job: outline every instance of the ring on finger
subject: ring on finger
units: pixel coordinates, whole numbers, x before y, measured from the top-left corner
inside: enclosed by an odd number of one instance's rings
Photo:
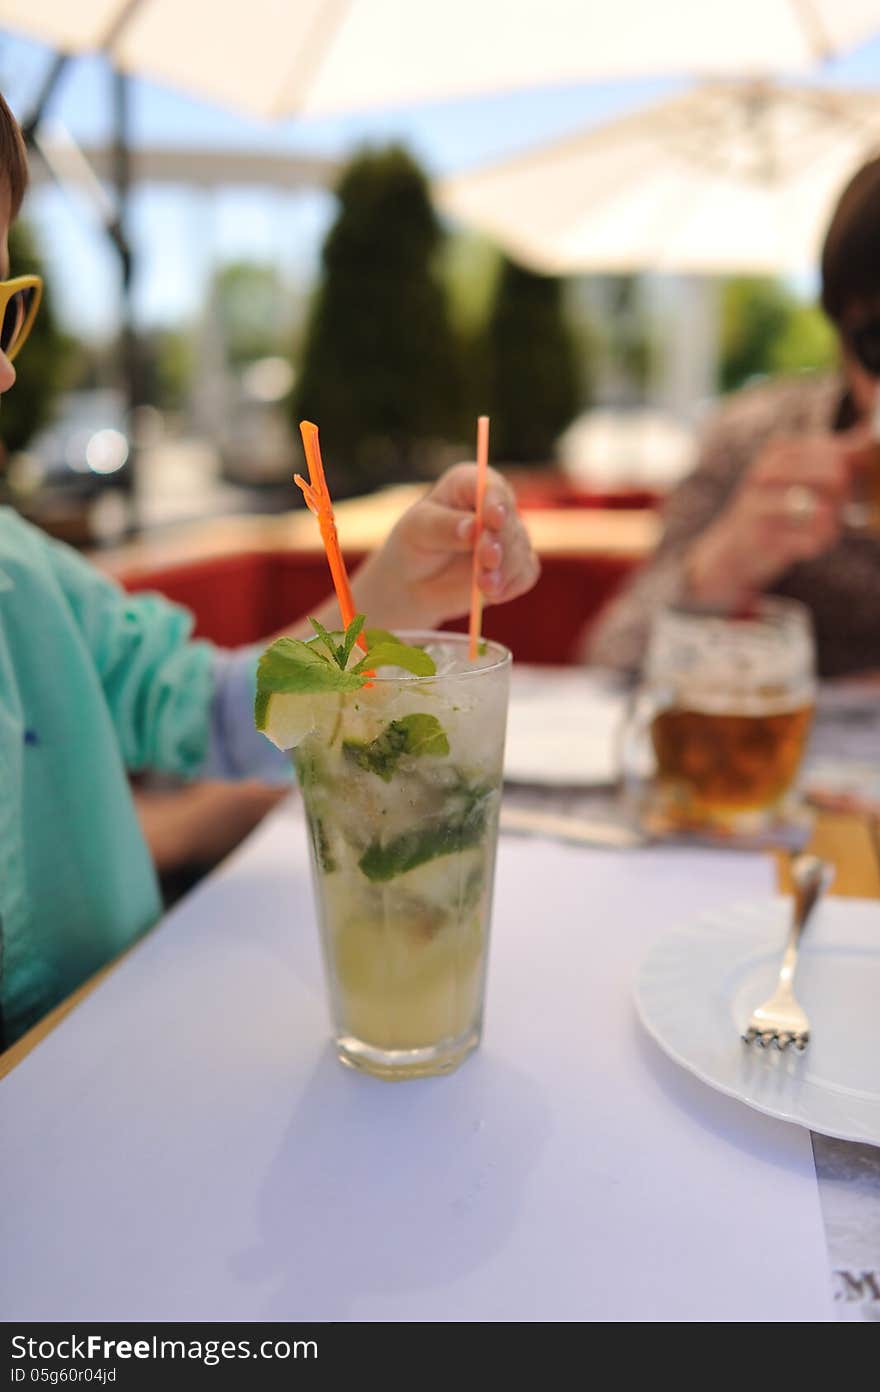
[[[799,525],[803,525],[811,521],[815,516],[819,507],[819,502],[815,491],[806,485],[798,484],[791,484],[785,490],[783,496],[783,507],[788,518],[793,522]]]

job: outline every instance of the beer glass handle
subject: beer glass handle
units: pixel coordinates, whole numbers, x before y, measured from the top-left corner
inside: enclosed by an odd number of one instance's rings
[[[638,822],[647,784],[653,772],[653,756],[650,749],[649,732],[651,724],[662,704],[655,691],[642,686],[631,693],[623,720],[618,732],[616,753],[617,783],[622,804],[633,821]]]

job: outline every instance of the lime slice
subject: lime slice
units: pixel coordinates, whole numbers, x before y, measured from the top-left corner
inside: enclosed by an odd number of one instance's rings
[[[317,728],[320,718],[319,704],[312,693],[258,693],[254,717],[256,725],[280,750],[287,750],[296,746],[313,730]],[[326,696],[321,704],[326,705]]]

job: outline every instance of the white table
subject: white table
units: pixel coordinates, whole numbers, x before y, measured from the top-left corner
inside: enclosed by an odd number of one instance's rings
[[[624,691],[614,674],[583,669],[516,666],[513,675],[511,731],[526,738],[519,757],[542,771],[538,784],[507,789],[506,803],[521,812],[550,814],[564,822],[613,820],[620,815],[615,792],[578,785],[577,777],[585,768],[611,779],[616,776],[613,737],[608,733],[623,719]],[[880,1148],[812,1135],[816,1175],[825,1224],[829,1268],[838,1320],[872,1322],[880,1318]],[[845,787],[877,800],[880,735],[880,698],[875,687],[855,680],[822,685],[802,781],[814,792]],[[878,829],[866,836],[867,818],[831,826],[828,814],[821,815],[814,849],[837,865],[833,894],[877,896]],[[560,771],[570,768],[572,756],[582,761],[571,786],[558,781]],[[556,786],[548,777],[548,770],[556,775]]]
[[[825,1320],[833,1317],[827,1256],[808,1133],[752,1112],[675,1069],[642,1034],[630,1000],[631,971],[652,936],[711,907],[771,892],[771,865],[762,857],[663,848],[620,854],[504,840],[499,857],[486,1035],[481,1049],[452,1077],[391,1085],[353,1074],[339,1066],[330,1048],[301,822],[290,803],[277,812],[223,868],[178,907],[0,1086],[0,1181],[2,1188],[0,1304],[6,1319],[656,1320]]]

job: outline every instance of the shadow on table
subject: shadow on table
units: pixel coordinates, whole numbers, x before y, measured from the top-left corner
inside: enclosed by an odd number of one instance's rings
[[[635,1014],[631,1025],[636,1036],[638,1052],[653,1081],[679,1109],[683,1110],[693,1122],[750,1156],[786,1170],[800,1169],[800,1164],[794,1157],[789,1129],[792,1124],[766,1115],[708,1085],[670,1059],[647,1033]]]
[[[255,1246],[232,1259],[236,1279],[269,1286],[260,1318],[272,1320],[384,1318],[383,1297],[402,1296],[402,1318],[407,1318],[406,1294],[431,1291],[442,1318],[469,1318],[469,1311],[443,1302],[443,1287],[490,1262],[509,1237],[526,1198],[529,1177],[551,1126],[549,1112],[533,1082],[481,1049],[454,1076],[392,1085],[344,1070],[328,1048],[307,1085],[257,1200],[260,1228]],[[425,1317],[423,1304],[413,1317]]]

